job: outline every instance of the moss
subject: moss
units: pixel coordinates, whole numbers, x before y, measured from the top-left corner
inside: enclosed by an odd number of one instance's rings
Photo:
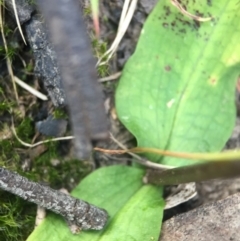
[[[92,36],[92,48],[93,46],[95,56],[99,59],[101,59],[102,57],[102,62],[103,62],[108,59],[106,55],[103,59],[102,56],[106,53],[107,49],[107,43],[103,41],[101,41]],[[104,77],[104,76],[108,75],[109,71],[109,67],[108,64],[101,64],[103,65],[98,65],[97,68],[98,74],[100,77]]]
[[[11,108],[15,105],[14,104],[13,102],[9,102],[6,100],[4,100],[0,102],[0,113],[5,111],[10,112]]]
[[[23,241],[27,238],[29,230],[33,230],[35,221],[36,205],[27,202],[9,193],[0,190],[1,201],[0,202],[0,240],[13,241]]]
[[[90,6],[88,7],[84,7],[83,12],[84,16],[88,16],[91,15],[92,11],[91,12],[91,7]]]
[[[36,5],[36,1],[34,0],[27,0],[26,2],[30,4],[31,5]]]
[[[25,117],[17,127],[16,130],[18,137],[24,141],[29,142],[31,142],[33,136],[35,131],[34,132],[34,127],[32,119],[28,117],[26,117],[26,119]]]
[[[106,53],[107,49],[107,42],[100,40],[97,38],[96,38],[95,34],[90,34],[91,41],[94,54],[97,58],[97,59],[101,59],[102,58],[102,62],[103,62],[108,59],[106,55],[103,59],[102,56]],[[109,68],[108,64],[102,64],[104,65],[97,66],[98,75],[101,77],[104,77],[108,75],[109,73]],[[91,4],[88,5],[90,6],[85,6],[83,9],[84,16],[90,16],[92,15]],[[103,21],[106,22],[108,21],[107,17],[102,17]]]
[[[54,110],[53,115],[56,119],[67,119],[68,117],[68,116],[64,110],[62,109],[57,108],[57,109]]]
[[[6,57],[8,57],[11,61],[14,60],[14,59],[17,54],[17,49],[15,47],[9,46],[8,47],[8,53],[7,51]]]
[[[60,143],[56,142],[47,143],[48,150],[43,154],[38,157],[34,160],[34,164],[31,171],[31,175],[34,175],[34,179],[46,183],[51,184],[51,187],[58,189],[64,187],[70,190],[78,184],[80,180],[90,172],[90,167],[89,163],[79,162],[81,161],[72,159],[68,160],[64,159],[63,157],[59,155],[59,148],[61,148]]]
[[[14,34],[14,30],[10,28],[9,27],[9,26],[5,24],[4,27],[4,33],[5,37],[7,40],[7,45],[8,50],[6,54],[5,46],[0,46],[0,55],[4,56],[4,58],[8,57],[11,60],[13,60],[17,55],[19,51],[19,46],[17,42],[12,41],[12,42],[7,39],[12,39],[12,37]]]
[[[6,140],[4,140],[0,142],[0,147],[1,159],[7,161],[8,163],[6,164],[5,162],[5,165],[9,166],[9,167],[13,165],[11,163],[19,160],[19,157],[16,151],[15,152],[14,143],[12,141]]]

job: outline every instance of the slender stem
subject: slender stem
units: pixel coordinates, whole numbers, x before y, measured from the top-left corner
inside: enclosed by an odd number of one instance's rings
[[[175,185],[184,183],[195,182],[205,181],[213,179],[224,178],[231,178],[236,177],[240,175],[240,160],[234,160],[232,161],[219,161],[203,163],[175,168],[162,171],[151,169],[148,170],[146,175],[144,178],[144,183],[152,184],[157,185]]]
[[[28,201],[35,203],[40,206],[50,210],[54,212],[63,216],[71,227],[73,226],[77,227],[77,230],[89,230],[87,229],[101,230],[105,225],[107,221],[108,215],[106,211],[81,200],[59,191],[53,189],[35,182],[30,181],[26,178],[21,176],[15,172],[10,171],[4,168],[0,167],[0,188],[7,191],[12,193]]]

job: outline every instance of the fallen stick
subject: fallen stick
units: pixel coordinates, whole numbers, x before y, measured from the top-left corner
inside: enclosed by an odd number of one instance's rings
[[[108,215],[106,211],[79,199],[73,197],[60,191],[55,190],[51,188],[40,184],[35,182],[30,181],[26,178],[19,175],[18,173],[10,171],[4,168],[0,167],[0,188],[7,191],[12,193],[28,201],[29,201],[63,216],[68,223],[72,232],[75,233],[79,232],[81,230],[89,230],[87,229],[99,230],[103,229],[108,219]]]
[[[104,104],[104,96],[100,85],[97,80],[96,61],[92,52],[91,42],[87,32],[82,12],[80,6],[80,1],[76,0],[38,0],[37,2],[42,13],[49,30],[49,36],[56,52],[57,62],[62,79],[62,83],[66,94],[66,101],[68,105],[73,132],[75,138],[74,142],[75,148],[75,156],[80,160],[90,160],[92,151],[92,145],[91,141],[103,140],[108,138],[109,123],[105,113]]]

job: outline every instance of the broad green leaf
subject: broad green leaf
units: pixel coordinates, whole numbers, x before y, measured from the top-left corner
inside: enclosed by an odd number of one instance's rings
[[[143,240],[145,241],[152,240],[157,241],[160,233],[162,218],[163,216],[164,202],[162,198],[162,191],[158,188],[150,185],[146,185],[141,188],[126,204],[114,218],[110,224],[108,228],[100,240],[103,241],[129,241],[134,240],[139,241]]]
[[[239,22],[240,16],[240,4],[236,1],[223,0],[213,1],[192,1],[182,0],[181,3],[190,13],[204,17],[213,17],[211,21],[198,22],[183,15],[176,7],[172,5],[170,0],[160,0],[144,25],[136,50],[125,66],[116,94],[116,107],[119,118],[135,136],[140,147],[150,147],[182,152],[211,152],[221,150],[232,131],[235,121],[235,87],[240,68],[240,26]],[[162,158],[154,154],[148,154],[149,159],[165,164],[179,166],[194,163],[188,160],[169,157]]]
[[[107,231],[107,237],[117,237],[119,228],[115,228],[120,222],[122,227],[126,227],[126,232],[122,234],[121,239],[111,239],[114,240],[129,240],[124,238],[130,235],[135,236],[142,235],[158,237],[155,234],[160,232],[160,226],[164,204],[161,200],[161,189],[154,187],[142,185],[142,178],[144,174],[144,170],[137,168],[122,166],[112,166],[99,169],[91,174],[82,181],[72,193],[73,196],[80,198],[100,207],[104,208],[108,211],[110,218],[106,228],[102,231],[84,231],[80,234],[76,235],[72,235],[64,219],[57,215],[51,213],[34,231],[29,237],[27,241],[43,241],[47,240],[56,241],[72,241],[79,240],[84,241],[105,240],[105,232]],[[148,231],[144,230],[139,222],[141,216],[142,218],[141,223],[152,222],[152,227]],[[136,220],[130,226],[131,230],[127,229],[128,223],[131,219]],[[149,217],[146,217],[146,212],[148,210]],[[133,218],[133,211],[134,212],[136,219]],[[110,233],[106,230],[111,230]]]

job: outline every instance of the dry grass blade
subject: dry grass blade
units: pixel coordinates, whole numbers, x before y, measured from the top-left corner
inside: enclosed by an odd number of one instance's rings
[[[118,78],[121,76],[121,72],[118,72],[116,73],[106,77],[101,78],[97,81],[101,82],[105,82],[117,79]]]
[[[19,85],[26,90],[40,99],[42,99],[44,101],[48,100],[47,96],[43,94],[37,90],[28,85],[17,77],[15,75],[14,77],[14,81]]]
[[[19,28],[19,31],[23,40],[26,46],[27,44],[23,34],[19,19],[16,6],[15,0],[12,0],[12,3],[13,7],[16,20],[18,28]]]
[[[197,16],[190,13],[176,0],[171,0],[172,5],[176,7],[182,14],[190,18],[191,19],[201,22],[204,22],[209,21],[213,18],[212,17],[202,18],[204,17]]]
[[[163,170],[175,168],[172,166],[163,165],[156,163],[152,162],[143,158],[142,158],[136,154],[135,154],[131,152],[126,152],[134,158],[136,158],[131,161],[134,161],[140,164],[150,168]],[[127,151],[128,149],[114,137],[112,133],[110,133],[110,136],[113,141],[120,147],[124,150]],[[97,150],[96,148],[95,150]]]
[[[130,23],[137,5],[138,0],[132,0],[130,4],[130,2],[129,0],[125,0],[122,13],[121,15],[121,19],[120,19],[118,31],[116,37],[108,51],[100,58],[97,64],[98,65],[102,65],[107,63],[116,51],[118,47],[118,46],[122,39]],[[107,56],[108,56],[106,61],[102,62],[100,61]]]
[[[16,132],[13,122],[13,119],[12,121],[12,125],[11,129],[16,139],[24,146],[31,148],[36,147],[36,146],[51,142],[65,140],[69,140],[74,139],[74,136],[72,136],[60,137],[51,139],[38,142],[34,144],[30,144],[23,141],[19,138]]]
[[[16,84],[14,80],[14,76],[11,63],[10,59],[8,55],[8,48],[4,32],[4,30],[3,25],[4,27],[3,21],[4,17],[3,19],[3,13],[4,9],[0,3],[0,23],[1,33],[3,41],[6,54],[6,58],[8,71],[12,81],[15,97],[18,104],[19,104],[19,100],[17,91]]]

